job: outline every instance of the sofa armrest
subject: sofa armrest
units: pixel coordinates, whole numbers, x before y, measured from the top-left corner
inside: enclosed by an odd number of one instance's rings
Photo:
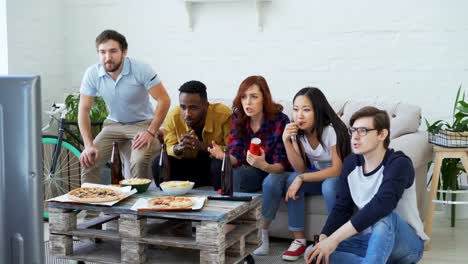
[[[428,139],[427,132],[423,131],[416,131],[418,132],[403,135],[391,140],[390,147],[394,149],[403,151],[406,155],[410,157],[413,163],[414,168],[427,167],[427,164],[432,158],[433,149],[432,144],[428,143]]]

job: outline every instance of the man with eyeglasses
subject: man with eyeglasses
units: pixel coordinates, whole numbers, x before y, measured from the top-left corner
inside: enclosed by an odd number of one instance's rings
[[[320,236],[319,243],[308,248],[305,256],[307,263],[416,263],[421,259],[424,248],[424,242],[429,239],[423,230],[423,225],[418,212],[416,199],[414,169],[410,158],[400,151],[396,151],[388,148],[390,141],[390,122],[387,113],[374,107],[364,107],[353,114],[350,120],[350,134],[353,153],[345,159],[340,179],[340,188],[335,206],[329,216]]]

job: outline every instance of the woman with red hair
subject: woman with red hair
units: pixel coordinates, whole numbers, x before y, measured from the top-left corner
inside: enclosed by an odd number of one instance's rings
[[[274,218],[285,192],[290,167],[282,137],[285,126],[290,122],[288,117],[282,112],[283,107],[273,101],[268,84],[263,76],[250,76],[241,83],[233,103],[232,124],[228,142],[231,161],[233,165],[234,192],[256,192],[262,190],[270,190],[263,193],[263,200],[262,213],[264,220],[264,227],[262,231],[262,241],[268,244],[268,235],[267,230],[269,225]],[[261,142],[260,155],[255,155],[248,150],[252,138],[259,138]],[[209,148],[210,154],[219,159],[223,159],[223,150],[213,141],[213,148]]]

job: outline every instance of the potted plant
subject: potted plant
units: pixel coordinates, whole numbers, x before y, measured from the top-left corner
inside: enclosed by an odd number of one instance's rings
[[[94,137],[99,133],[102,128],[102,122],[107,118],[108,114],[106,106],[104,100],[100,97],[94,97],[94,103],[90,111],[91,128],[93,136]],[[78,116],[79,102],[80,98],[79,94],[70,94],[65,98],[65,103],[67,110],[66,118],[67,122],[71,125],[70,129],[79,136],[81,136],[78,126]],[[70,137],[69,141],[74,141],[74,139]],[[78,142],[72,142],[79,146]]]
[[[460,85],[457,92],[453,108],[452,119],[452,123],[442,120],[437,120],[431,125],[426,118],[427,129],[429,136],[429,142],[440,146],[452,148],[468,147],[468,104],[465,100],[465,93],[461,94],[461,85]],[[441,170],[441,187],[443,191],[454,191],[459,190],[458,177],[465,170],[461,163],[460,159],[456,158],[447,158],[442,161]],[[451,204],[451,226],[455,227],[456,211],[455,204]],[[457,201],[456,193],[444,192],[442,195],[442,199],[447,199],[446,194],[451,194],[451,201]],[[437,198],[440,199],[440,194],[437,192]]]

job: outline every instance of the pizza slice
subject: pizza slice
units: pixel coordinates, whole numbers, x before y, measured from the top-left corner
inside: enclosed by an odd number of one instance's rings
[[[68,198],[74,201],[84,203],[98,203],[109,202],[118,200],[122,199],[124,195],[119,191],[107,188],[93,187],[82,187],[73,190],[68,193]]]
[[[155,197],[149,200],[148,201],[148,207],[152,209],[167,210],[172,210],[191,209],[194,203],[192,199],[188,197],[161,196],[163,197]]]

